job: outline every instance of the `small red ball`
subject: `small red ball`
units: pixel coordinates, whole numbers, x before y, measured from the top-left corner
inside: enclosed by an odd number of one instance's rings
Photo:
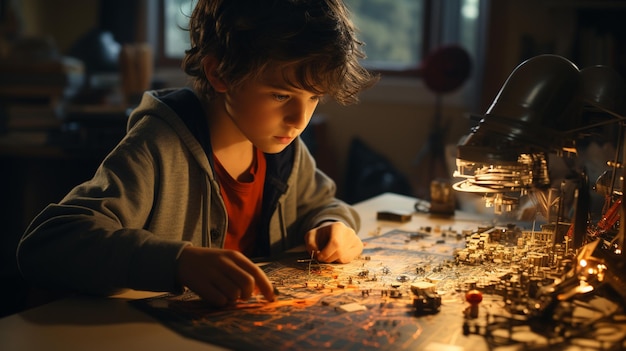
[[[465,297],[467,302],[471,304],[478,304],[482,301],[483,297],[482,293],[478,290],[473,289],[475,290],[470,290],[466,293]]]

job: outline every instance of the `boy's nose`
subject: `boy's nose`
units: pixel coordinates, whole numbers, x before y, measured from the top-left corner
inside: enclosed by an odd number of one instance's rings
[[[289,125],[299,130],[303,130],[306,126],[313,113],[314,108],[306,105],[305,103],[295,101],[291,101],[290,108],[286,111],[285,122]]]

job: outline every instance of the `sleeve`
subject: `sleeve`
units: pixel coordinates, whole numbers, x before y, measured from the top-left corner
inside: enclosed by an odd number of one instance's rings
[[[314,158],[301,140],[296,159],[297,171],[297,214],[298,218],[302,218],[302,227],[298,230],[305,232],[320,225],[325,222],[332,221],[332,222],[339,221],[343,222],[357,232],[360,228],[360,219],[357,212],[349,205],[336,197],[336,185],[334,181],[319,169],[317,167]]]
[[[31,222],[19,244],[17,254],[19,268],[24,277],[34,285],[50,289],[57,289],[102,294],[110,293],[121,288],[160,291],[174,291],[182,289],[176,282],[176,261],[186,243],[182,241],[164,240],[143,229],[150,216],[152,204],[155,196],[155,180],[158,176],[158,159],[154,157],[147,142],[131,134],[126,137],[104,160],[92,179],[76,187],[57,204],[50,204]]]

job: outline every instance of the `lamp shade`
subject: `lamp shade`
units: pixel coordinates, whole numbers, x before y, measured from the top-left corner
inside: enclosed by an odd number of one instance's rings
[[[495,160],[515,162],[520,154],[545,151],[562,146],[563,133],[579,125],[582,105],[582,81],[579,69],[570,61],[558,55],[539,55],[523,62],[511,73],[478,126],[472,132],[458,150],[460,159],[478,161]]]
[[[583,99],[585,104],[617,117],[625,118],[626,112],[626,84],[620,74],[609,66],[599,65],[583,68],[580,72],[583,82]]]

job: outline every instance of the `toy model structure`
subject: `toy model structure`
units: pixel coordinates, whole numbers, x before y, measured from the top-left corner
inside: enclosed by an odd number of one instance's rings
[[[589,332],[592,324],[610,320],[611,314],[626,303],[626,258],[623,253],[625,225],[619,221],[623,208],[623,180],[618,154],[624,143],[624,116],[626,96],[626,86],[620,76],[608,66],[595,66],[579,70],[570,60],[554,55],[540,55],[523,62],[512,72],[484,117],[458,148],[456,177],[466,178],[453,186],[455,190],[480,194],[488,207],[493,207],[496,214],[511,213],[521,207],[521,199],[531,199],[546,222],[541,230],[550,234],[544,250],[549,264],[525,265],[526,270],[521,270],[516,285],[498,292],[505,296],[507,314],[490,318],[481,334],[493,339],[498,331],[507,330],[500,343],[512,343],[512,330],[522,325],[549,337],[548,345]],[[617,155],[606,163],[611,167],[592,187],[606,199],[599,221],[594,220],[590,212],[589,183],[585,169],[575,168],[578,142],[589,136],[594,127],[617,125]],[[561,179],[554,179],[549,163],[557,157],[570,168]],[[595,317],[577,318],[574,309],[583,305],[598,313]],[[593,297],[605,299],[604,307],[590,307]]]

